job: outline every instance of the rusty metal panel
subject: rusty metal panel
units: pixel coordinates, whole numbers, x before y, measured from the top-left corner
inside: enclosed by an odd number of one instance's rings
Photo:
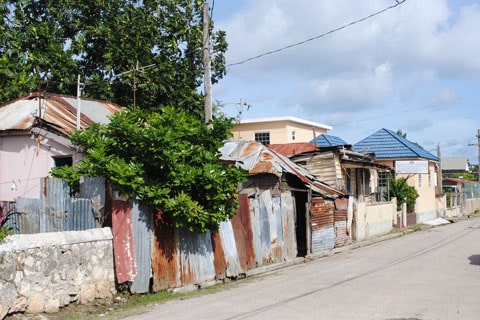
[[[81,231],[96,228],[95,218],[92,204],[91,200],[87,199],[77,199],[70,202],[67,216],[67,220],[65,226],[64,231]]]
[[[228,266],[225,255],[225,252],[223,248],[222,239],[220,232],[212,232],[211,235],[212,246],[214,258],[214,264],[216,275],[216,279],[222,280],[227,277],[227,272]]]
[[[252,225],[252,217],[250,203],[247,194],[239,194],[239,201],[240,205],[236,215],[231,220],[240,266],[242,272],[244,272],[255,267],[255,256],[254,241]]]
[[[115,264],[115,269],[118,283],[120,284],[129,281],[133,281],[137,273],[136,262],[133,239],[132,220],[131,206],[128,201],[120,200],[114,200],[112,204],[112,225],[113,241]]]
[[[96,221],[96,227],[103,227],[103,220],[105,213],[105,197],[106,193],[105,182],[105,178],[87,177],[81,177],[80,179],[79,198],[90,199],[93,207],[94,216]]]
[[[346,220],[342,221],[335,221],[334,230],[335,228],[335,247],[341,247],[347,244],[349,240],[349,237],[346,231],[347,229],[347,224]]]
[[[53,232],[64,231],[67,224],[67,216],[69,204],[69,200],[70,189],[66,181],[62,179],[45,177],[41,179],[40,210],[40,232]]]
[[[40,233],[40,199],[34,199],[18,197],[15,205],[17,213],[18,219],[18,234],[29,234]]]
[[[240,266],[233,228],[231,221],[220,222],[219,232],[221,239],[222,246],[224,250],[226,263],[227,263],[226,277],[237,277],[243,273]]]
[[[171,222],[164,219],[163,214],[160,210],[159,212],[157,212],[153,221],[154,232],[153,237],[151,255],[153,278],[153,283],[152,290],[155,292],[169,288],[173,288],[179,285],[177,280],[178,260],[178,256],[176,244],[178,238],[178,234],[173,227]]]
[[[257,265],[262,265],[266,264],[270,262],[271,242],[271,227],[269,209],[271,212],[271,207],[267,208],[264,200],[268,198],[271,194],[269,190],[266,190],[261,193],[259,198],[257,200],[257,205],[255,208],[255,219],[252,219],[254,226],[256,241],[254,241],[255,246],[256,260]]]
[[[281,206],[283,226],[284,245],[284,257],[288,260],[296,258],[297,254],[297,248],[295,222],[295,214],[294,203],[293,198],[291,192],[283,192],[281,195]]]
[[[149,292],[150,280],[152,275],[151,254],[152,226],[152,219],[154,212],[153,210],[142,205],[137,201],[133,201],[132,208],[132,222],[133,236],[135,252],[137,272],[134,280],[130,286],[130,293],[145,293]]]
[[[334,200],[336,209],[339,210],[347,210],[348,208],[348,198],[338,198]]]
[[[284,261],[284,245],[283,224],[283,220],[281,206],[281,197],[275,197],[271,199],[271,225],[274,232],[272,232],[271,250],[271,256],[272,262],[280,262]]]
[[[210,232],[203,233],[193,232],[186,229],[181,229],[179,232],[180,258],[180,279],[183,286],[191,284],[200,285],[215,279],[215,268],[213,262],[213,250],[211,240]]]
[[[317,230],[312,230],[312,253],[316,253],[333,249],[335,245],[335,234],[334,227],[333,226],[329,227],[324,227]]]

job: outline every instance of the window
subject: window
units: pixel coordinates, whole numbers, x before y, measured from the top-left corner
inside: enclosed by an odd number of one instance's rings
[[[73,160],[72,156],[63,156],[61,157],[54,157],[54,166],[57,167],[61,167],[66,165],[71,166],[72,166],[73,162]]]
[[[291,138],[294,142],[296,137],[296,132],[294,131],[292,131],[292,132]]]
[[[255,141],[264,144],[270,144],[270,133],[268,132],[258,132],[254,134],[255,138]]]
[[[418,174],[418,187],[421,188],[422,186],[422,174]]]

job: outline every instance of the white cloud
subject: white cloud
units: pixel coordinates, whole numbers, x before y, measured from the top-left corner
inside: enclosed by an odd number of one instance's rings
[[[300,45],[267,55],[230,68],[221,91],[223,99],[242,97],[255,105],[249,116],[292,115],[327,124],[343,123],[334,131],[341,136],[350,137],[350,141],[358,141],[354,135],[374,132],[383,127],[394,130],[401,129],[425,135],[420,141],[448,139],[472,131],[471,120],[478,126],[480,119],[478,112],[472,112],[480,81],[480,2],[472,0],[407,0],[402,4],[377,16]],[[359,1],[355,0],[301,0],[297,1],[277,0],[248,1],[242,10],[230,15],[228,21],[216,21],[216,27],[226,31],[229,44],[227,63],[237,62],[318,36],[395,4],[394,0]],[[449,123],[449,132],[438,126],[445,125],[445,117],[455,118],[458,123],[469,123],[469,130],[453,130]]]

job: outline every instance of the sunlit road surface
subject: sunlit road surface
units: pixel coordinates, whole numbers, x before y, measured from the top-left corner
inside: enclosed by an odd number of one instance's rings
[[[137,315],[126,319],[223,319],[227,320],[248,319],[443,319],[480,319],[480,218],[474,218],[413,233],[397,238],[356,249],[348,250],[329,257],[314,260],[265,275],[252,280],[243,280],[235,287],[212,294],[181,300],[172,301],[146,308],[139,309]]]

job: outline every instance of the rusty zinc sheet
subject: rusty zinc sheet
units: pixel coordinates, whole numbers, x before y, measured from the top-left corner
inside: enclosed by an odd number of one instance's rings
[[[348,198],[338,198],[334,200],[335,206],[335,220],[334,224],[335,232],[335,247],[340,247],[346,245],[350,239],[349,235],[347,231],[348,209]]]
[[[120,200],[113,200],[112,207],[112,223],[113,243],[115,267],[116,277],[119,284],[129,281],[134,281],[137,273],[136,262],[134,247],[132,225],[132,217],[131,206],[128,201]]]
[[[186,229],[179,230],[180,260],[179,274],[180,280],[182,286],[191,285],[197,285],[201,286],[215,279],[215,268],[213,262],[213,251],[210,232],[203,233],[193,232]]]
[[[0,130],[29,130],[35,125],[35,121],[38,117],[43,121],[54,126],[57,131],[67,135],[76,130],[77,105],[77,101],[76,97],[47,93],[40,94],[37,92],[6,103],[0,106]],[[82,129],[94,123],[107,123],[110,115],[120,112],[123,109],[118,105],[104,101],[87,99],[81,98],[81,120],[80,124]]]
[[[333,202],[324,199],[320,197],[312,198],[310,212],[311,234],[312,232],[311,241],[311,250],[313,254],[322,251],[334,249],[335,244],[334,213],[334,206]]]
[[[219,264],[224,260],[226,264],[225,273],[223,278],[218,277],[221,275],[217,272],[217,279],[230,278],[234,278],[245,272],[241,267],[237,250],[236,241],[231,220],[220,223],[218,235],[219,233],[221,241],[221,246],[224,252],[224,259],[221,259],[220,255],[216,255],[214,248],[215,258],[214,256],[215,266],[216,271],[217,269],[217,258],[219,258]]]
[[[280,199],[281,199],[281,211],[283,226],[282,224],[283,232],[283,255],[284,259],[288,260],[296,258],[297,254],[297,247],[295,227],[295,217],[294,200],[292,196],[291,192],[282,192]]]
[[[160,211],[155,214],[153,222],[153,236],[151,253],[153,285],[152,290],[156,292],[166,289],[180,286],[179,282],[177,282],[177,274],[178,270],[177,257],[177,249],[176,245],[178,238],[178,233],[169,221],[164,219],[162,211]]]
[[[212,248],[214,257],[214,266],[216,275],[216,279],[222,280],[227,278],[227,273],[228,265],[226,259],[225,252],[223,248],[222,238],[219,231],[211,233]]]
[[[260,143],[252,141],[236,140],[225,141],[224,146],[218,150],[222,153],[222,160],[229,161],[235,161],[238,166],[249,172],[250,175],[263,174],[272,174],[280,178],[284,174],[289,174],[297,176],[305,185],[305,186],[322,195],[333,198],[344,196],[342,192],[338,191],[319,181],[310,172],[296,164],[286,157],[280,154],[275,152],[264,145]]]
[[[255,267],[255,254],[253,234],[250,202],[247,194],[240,194],[239,199],[240,205],[236,215],[231,220],[233,231],[235,238],[236,247],[241,271],[244,272]]]

